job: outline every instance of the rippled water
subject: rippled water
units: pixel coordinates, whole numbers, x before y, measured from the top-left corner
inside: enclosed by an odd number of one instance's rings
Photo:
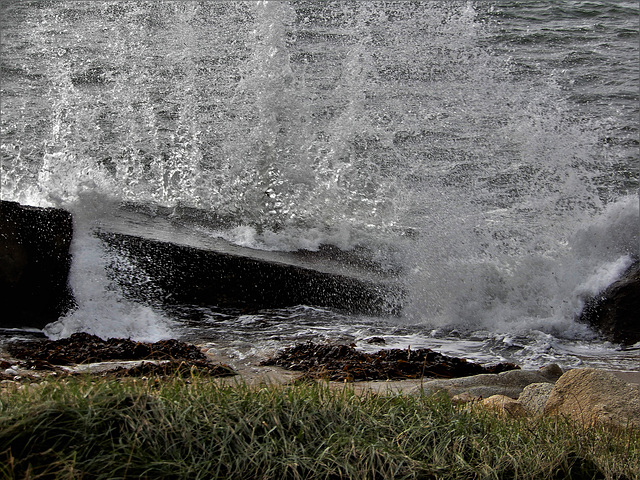
[[[3,4],[2,71],[2,199],[66,207],[75,213],[76,229],[72,283],[81,308],[45,330],[54,337],[85,329],[103,335],[154,339],[168,335],[211,343],[242,357],[302,340],[355,342],[367,349],[366,337],[383,336],[389,346],[431,347],[485,361],[508,359],[532,366],[555,360],[565,365],[606,364],[612,368],[637,369],[638,353],[598,341],[592,331],[574,321],[584,298],[611,282],[638,252],[638,5],[634,2],[125,2],[19,2]],[[168,311],[127,301],[104,270],[113,260],[90,233],[92,222],[123,200],[170,207],[178,220],[188,207],[209,213],[201,231],[252,248],[287,251],[331,244],[347,250],[364,245],[381,261],[400,268],[407,295],[401,318],[367,318],[304,306],[250,314],[184,306]]]

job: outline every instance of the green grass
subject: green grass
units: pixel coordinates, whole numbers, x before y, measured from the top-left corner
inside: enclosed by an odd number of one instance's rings
[[[35,387],[5,389],[0,395],[0,478],[119,479],[123,478],[236,479],[338,478],[513,479],[613,478],[638,479],[640,474],[640,431],[632,430],[584,429],[560,419],[502,419],[493,414],[452,405],[448,398],[373,394],[357,395],[350,389],[331,390],[323,383],[286,386],[223,386],[201,377],[155,381],[120,381],[86,378],[58,380]]]

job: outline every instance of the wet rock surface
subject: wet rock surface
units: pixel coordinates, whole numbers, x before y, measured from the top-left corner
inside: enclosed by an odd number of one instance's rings
[[[353,346],[341,345],[320,345],[312,343],[305,343],[281,350],[272,358],[262,362],[261,365],[273,365],[292,370],[304,372],[303,377],[313,379],[320,378],[337,381],[391,380],[406,379],[415,379],[424,377],[455,378],[487,373],[497,373],[520,368],[512,363],[502,363],[487,367],[455,357],[446,356],[428,349],[395,349],[381,350],[375,353],[366,353],[356,350]]]
[[[13,357],[19,359],[37,361],[45,361],[55,365],[66,365],[114,360],[180,360],[201,361],[206,359],[203,353],[195,346],[175,340],[165,340],[154,343],[138,342],[129,339],[113,338],[105,340],[97,336],[85,333],[76,333],[65,339],[8,343],[7,350]]]
[[[71,263],[70,247],[73,233],[72,217],[70,213],[60,209],[25,206],[15,202],[0,201],[0,295],[3,299],[0,326],[4,328],[27,327],[42,328],[47,324],[56,320],[76,305],[68,283],[68,276]]]
[[[97,336],[84,333],[77,333],[66,339],[16,342],[7,345],[6,350],[17,361],[16,366],[21,370],[49,370],[61,372],[60,366],[67,366],[100,362],[109,362],[135,360],[143,360],[148,361],[129,367],[118,367],[105,370],[103,373],[119,376],[160,376],[189,373],[194,371],[211,376],[226,376],[235,374],[232,368],[223,364],[216,365],[209,362],[206,356],[197,346],[176,340],[166,340],[153,343],[137,342],[129,339],[113,338],[104,340]],[[5,360],[2,364],[6,367],[4,375],[11,376],[13,363]]]
[[[165,363],[160,363],[144,362],[133,367],[119,367],[105,372],[105,375],[112,375],[118,377],[128,376],[145,377],[165,377],[175,375],[187,376],[193,374],[205,375],[212,377],[221,377],[232,376],[236,374],[232,368],[223,364],[212,364],[204,360],[200,361],[180,361],[172,360]]]
[[[597,295],[587,300],[579,320],[590,325],[595,328],[611,341],[625,345],[632,345],[640,341],[640,321],[638,321],[640,309],[640,260],[636,260],[619,279]]]
[[[316,252],[301,250],[295,252],[260,250],[236,245],[206,232],[207,212],[185,211],[170,213],[154,207],[153,213],[145,211],[146,205],[130,204],[102,220],[95,233],[110,253],[134,265],[136,269],[122,268],[121,262],[115,261],[109,265],[110,274],[116,279],[126,295],[139,301],[167,307],[178,305],[214,306],[221,308],[256,310],[304,305],[334,308],[345,312],[378,315],[397,315],[401,311],[404,292],[397,279],[400,270],[386,263],[382,264],[373,260],[373,254],[363,247],[344,252],[337,247],[323,246]]]
[[[213,305],[224,308],[260,309],[307,305],[336,308],[347,312],[374,314],[398,314],[400,308],[395,298],[399,294],[396,289],[352,276],[330,273],[274,261],[201,248],[110,232],[98,232],[98,236],[111,250],[134,261],[142,278],[150,278],[152,282],[141,282],[134,278],[119,274],[115,262],[111,267],[115,277],[128,296],[149,303],[160,302],[166,305],[186,304],[191,305]]]

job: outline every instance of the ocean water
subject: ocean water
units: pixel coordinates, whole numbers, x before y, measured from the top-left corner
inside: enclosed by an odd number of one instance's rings
[[[531,368],[555,361],[566,367],[586,365],[637,371],[640,349],[609,344],[576,320],[585,298],[612,283],[640,252],[638,183],[639,121],[638,3],[618,1],[492,2],[265,2],[11,1],[2,3],[1,199],[72,210],[76,232],[71,281],[80,308],[41,331],[4,331],[5,338],[43,334],[56,338],[78,331],[148,340],[172,337],[201,343],[241,359],[264,355],[298,341],[352,342],[365,349],[378,349],[365,339],[382,336],[388,347],[430,348],[484,362],[509,360]],[[306,305],[250,313],[180,304],[170,309],[134,302],[122,292],[109,266],[117,262],[119,275],[136,267],[106,249],[92,233],[95,224],[124,202],[168,208],[177,221],[194,208],[206,215],[199,232],[254,249],[290,251],[333,245],[348,251],[364,247],[379,263],[400,270],[405,296],[400,317],[366,317]]]

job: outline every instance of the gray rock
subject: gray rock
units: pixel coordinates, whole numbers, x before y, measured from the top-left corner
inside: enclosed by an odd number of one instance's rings
[[[564,373],[560,366],[556,364],[549,364],[539,369],[538,372],[550,381],[555,383]]]
[[[550,383],[533,383],[525,387],[518,398],[518,402],[526,409],[529,414],[536,416],[542,414],[548,399],[553,389],[554,385]]]
[[[414,393],[433,394],[442,390],[452,397],[466,392],[472,397],[488,398],[494,395],[503,395],[516,400],[527,385],[538,383],[553,383],[559,370],[557,366],[549,366],[537,371],[513,370],[497,374],[484,374],[453,379],[427,381],[415,389]]]

